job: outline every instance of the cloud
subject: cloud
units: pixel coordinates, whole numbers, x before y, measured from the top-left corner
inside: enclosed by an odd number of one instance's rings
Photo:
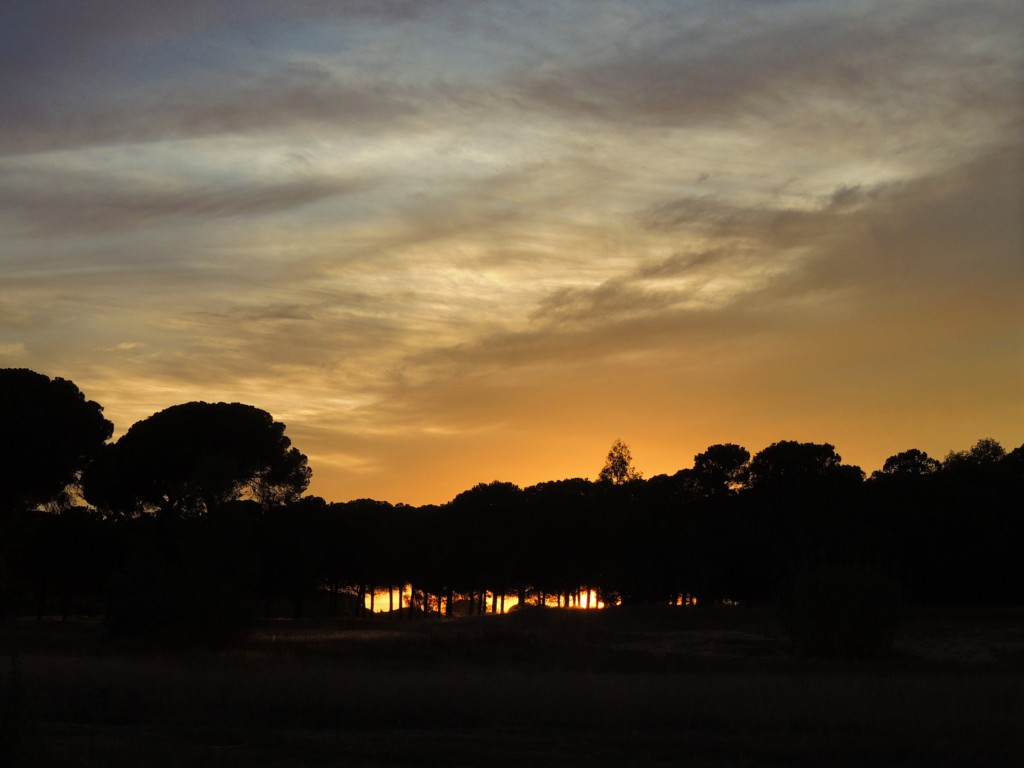
[[[539,9],[531,4],[508,4],[499,15],[464,3],[290,4],[286,11],[272,3],[193,3],[175,14],[137,3],[91,3],[87,13],[71,3],[40,4],[39,10],[10,12],[2,63],[11,76],[0,105],[10,118],[0,130],[0,153],[23,153],[102,144],[289,131],[321,136],[330,129],[375,134],[415,129],[455,115],[472,124],[518,113],[532,122],[582,120],[598,134],[625,126],[751,128],[777,137],[827,133],[839,144],[854,134],[873,144],[913,141],[904,132],[926,120],[947,119],[950,129],[1021,114],[1013,70],[1021,64],[1012,33],[1022,23],[1018,4],[991,0],[982,7],[960,2],[910,2],[897,9],[873,3],[804,5],[731,3],[727,14],[719,6],[649,3],[632,10],[615,3],[559,4]],[[27,39],[47,40],[46,46],[24,46]]]
[[[5,343],[0,345],[0,361],[5,361],[6,358],[17,358],[26,354],[26,349],[23,343]]]
[[[1011,3],[989,3],[983,15],[974,6],[960,2],[904,4],[899,10],[874,3],[822,4],[813,9],[799,5],[732,2],[728,13],[709,7],[648,14],[627,30],[614,30],[615,40],[599,41],[567,66],[543,65],[522,83],[521,94],[552,110],[593,120],[662,125],[688,125],[746,117],[762,122],[784,113],[850,118],[842,104],[872,102],[871,119],[878,115],[912,119],[950,99],[971,99],[980,104],[990,97],[1011,105],[1013,79],[994,77],[989,63],[1003,61],[1011,47],[963,46],[964,35],[1006,39],[1021,21],[1020,9]],[[936,78],[951,66],[961,74],[957,84],[941,84]],[[916,98],[906,98],[913,88]]]
[[[361,188],[358,183],[315,176],[282,181],[204,182],[186,178],[176,180],[169,174],[157,179],[92,170],[55,169],[24,164],[20,167],[0,167],[0,220],[6,220],[12,230],[38,237],[87,236],[113,232],[173,225],[183,220],[214,220],[225,217],[260,217],[291,210],[339,196],[353,194]]]
[[[0,128],[0,154],[23,154],[93,146],[224,135],[247,135],[284,129],[321,133],[326,126],[359,132],[391,130],[416,115],[424,98],[422,85],[403,85],[362,58],[374,55],[374,39],[389,32],[388,23],[396,17],[347,2],[344,11],[330,11],[316,3],[290,4],[287,12],[275,3],[189,3],[170,12],[150,4],[118,2],[91,3],[87,11],[76,3],[40,3],[32,10],[9,10],[0,62],[9,76],[0,99],[0,107],[10,118]],[[351,58],[353,63],[327,66],[340,52]],[[45,41],[45,45],[24,45],[25,40]]]
[[[0,131],[0,154],[25,154],[107,144],[120,144],[224,135],[244,135],[286,129],[317,135],[329,125],[333,130],[370,131],[394,130],[419,111],[414,95],[368,77],[361,81],[345,82],[314,64],[294,64],[267,75],[215,73],[194,81],[131,85],[109,92],[102,86],[100,99],[90,98],[89,90],[34,91],[18,103],[0,98],[0,103],[16,115]]]
[[[844,456],[872,468],[872,451],[914,444],[911,425],[947,442],[987,424],[1009,431],[1024,423],[1008,392],[1022,381],[1019,368],[1021,268],[1021,6],[999,0],[824,3],[510,2],[493,7],[455,0],[409,3],[194,3],[174,7],[106,0],[88,5],[42,1],[1,11],[0,159],[0,344],[26,365],[73,379],[106,405],[119,430],[163,407],[192,399],[251,401],[281,417],[316,469],[315,492],[438,501],[494,476],[519,482],[595,472],[612,438],[627,438],[647,474],[677,469],[713,441],[741,441],[753,450],[781,437],[778,425],[837,444]],[[957,443],[919,446],[939,456]]]
[[[854,459],[869,466],[878,461],[864,437],[849,437],[869,424],[883,425],[897,407],[913,414],[923,432],[930,415],[949,410],[947,426],[965,433],[977,427],[955,415],[968,380],[983,387],[1011,421],[1014,389],[1024,382],[1024,371],[1007,349],[984,352],[985,339],[1002,338],[1019,352],[1024,348],[1019,294],[1024,285],[1024,239],[1018,226],[1008,232],[998,223],[1021,202],[1019,153],[994,152],[952,172],[900,187],[864,193],[865,204],[852,208],[827,204],[800,225],[806,234],[802,260],[764,284],[754,283],[721,306],[692,305],[685,284],[673,298],[650,299],[664,263],[647,264],[589,290],[560,291],[542,298],[528,330],[485,336],[455,347],[427,350],[406,362],[413,371],[385,402],[394,424],[415,423],[429,413],[456,430],[484,427],[512,442],[545,432],[544,423],[558,422],[567,434],[552,441],[565,445],[614,424],[665,442],[661,423],[698,424],[701,432],[734,429],[768,442],[782,437],[771,433],[770,424],[819,431],[818,439],[848,438]],[[736,265],[722,253],[667,260],[671,268],[730,272]],[[791,234],[773,246],[771,214],[763,211],[746,235],[769,249],[788,246]],[[969,354],[973,373],[961,365],[966,349],[981,344]],[[680,391],[676,403],[668,395],[674,387]]]

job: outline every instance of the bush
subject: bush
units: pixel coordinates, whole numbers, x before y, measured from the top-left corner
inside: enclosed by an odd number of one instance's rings
[[[799,655],[817,657],[838,657],[856,659],[882,655],[891,649],[902,612],[898,586],[879,569],[851,563],[825,563],[803,568],[793,576],[779,598],[779,619]]]

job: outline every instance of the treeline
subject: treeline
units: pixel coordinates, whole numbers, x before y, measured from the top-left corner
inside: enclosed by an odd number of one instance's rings
[[[303,495],[310,479],[305,457],[284,437],[284,426],[251,405],[190,403],[160,411],[111,444],[112,427],[72,383],[23,370],[0,370],[0,401],[7,434],[0,452],[0,608],[7,614],[101,614],[116,632],[233,628],[260,616],[352,615],[365,612],[369,595],[384,594],[375,606],[396,616],[501,611],[507,602],[591,605],[592,592],[607,604],[745,601],[777,598],[810,574],[838,601],[876,592],[914,603],[1019,604],[1024,601],[1024,569],[1020,555],[1024,445],[1009,452],[988,438],[938,461],[915,449],[896,454],[870,477],[842,460],[831,444],[776,442],[753,455],[737,444],[712,445],[678,473],[641,479],[621,441],[612,446],[598,480],[568,479],[523,488],[500,482],[477,485],[444,505],[415,507],[371,500],[335,503]]]

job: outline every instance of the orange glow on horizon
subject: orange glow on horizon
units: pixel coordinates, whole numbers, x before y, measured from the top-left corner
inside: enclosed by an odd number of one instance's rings
[[[413,595],[410,589],[410,585],[406,584],[399,588],[381,588],[367,593],[364,597],[364,609],[375,614],[385,614],[394,610],[408,610],[411,606],[422,612],[423,606],[419,604],[413,605]],[[544,606],[551,608],[564,608],[572,610],[599,610],[605,608],[605,602],[599,598],[597,590],[580,587],[579,598],[575,592],[571,593],[569,603],[565,603],[564,597],[558,595],[546,594],[544,598]],[[492,607],[497,604],[499,613],[508,613],[519,607],[519,598],[515,593],[506,594],[503,601],[499,594],[496,601],[494,592],[487,591],[484,600],[484,614],[493,614]],[[435,613],[446,608],[446,597],[431,594],[429,613]],[[468,599],[466,595],[456,594],[455,609],[458,614],[468,610]],[[527,602],[528,606],[538,606],[539,596],[535,594]],[[417,591],[416,597],[417,601],[422,599],[422,593]],[[694,598],[693,601],[679,604],[697,604]]]

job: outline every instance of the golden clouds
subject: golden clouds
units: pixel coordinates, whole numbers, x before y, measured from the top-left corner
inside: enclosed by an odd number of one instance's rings
[[[833,4],[507,4],[498,15],[458,2],[306,11],[227,3],[205,12],[206,23],[159,23],[142,11],[118,28],[91,25],[71,40],[78,62],[45,53],[56,46],[3,47],[17,84],[0,95],[0,108],[15,118],[0,127],[0,365],[18,364],[74,379],[124,431],[132,422],[175,403],[195,399],[251,402],[281,418],[315,470],[313,490],[335,500],[367,495],[413,502],[442,501],[482,480],[506,479],[521,483],[595,472],[611,437],[626,438],[646,475],[679,469],[711,442],[743,442],[752,450],[787,437],[828,441],[867,470],[911,444],[938,455],[988,434],[1015,445],[1024,423],[1011,394],[1021,383],[1021,55],[1019,3]],[[27,13],[19,37],[37,42],[53,30]]]

